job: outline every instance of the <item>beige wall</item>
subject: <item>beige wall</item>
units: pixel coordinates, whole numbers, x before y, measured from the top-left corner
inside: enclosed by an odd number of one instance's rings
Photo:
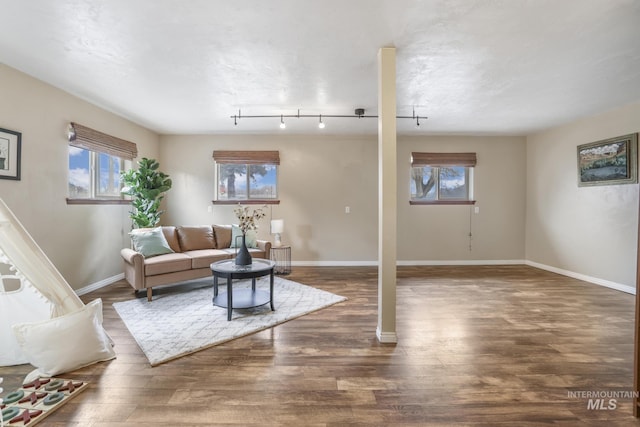
[[[526,258],[532,262],[635,288],[636,248],[638,217],[638,184],[590,187],[577,187],[577,145],[640,131],[640,104],[633,104],[599,116],[586,118],[527,138],[527,169]]]
[[[166,198],[167,211],[162,222],[169,224],[199,224],[236,222],[232,206],[214,206],[211,214],[207,210],[214,196],[214,166],[212,155],[213,149],[279,150],[281,158],[279,186],[281,204],[271,207],[273,218],[284,218],[285,224],[284,242],[292,244],[293,260],[304,263],[352,264],[377,262],[377,141],[375,137],[217,135],[205,136],[161,136],[161,168],[171,176],[175,185]],[[484,137],[428,137],[398,138],[398,256],[400,260],[417,261],[522,260],[524,256],[525,145],[524,138]],[[476,170],[476,192],[480,213],[472,215],[473,249],[469,251],[469,230],[470,210],[468,206],[408,206],[410,151],[474,151],[478,153],[478,166]],[[260,237],[269,239],[267,217],[260,226]],[[350,206],[351,214],[345,214],[345,206]]]
[[[122,268],[119,251],[128,241],[127,233],[131,227],[128,217],[129,206],[71,206],[66,204],[68,163],[68,142],[66,136],[66,129],[69,122],[74,121],[113,135],[136,142],[141,156],[158,156],[158,136],[148,130],[4,65],[0,64],[0,92],[3,98],[0,104],[0,127],[22,133],[21,181],[0,180],[0,196],[12,210],[46,254],[74,289],[85,287],[122,273]]]
[[[268,233],[270,217],[285,219],[284,243],[293,245],[292,259],[318,262],[341,261],[371,261],[377,258],[377,142],[375,138],[355,137],[292,136],[214,135],[209,136],[162,136],[161,141],[162,168],[173,178],[174,186],[166,198],[167,213],[162,222],[177,224],[237,223],[232,205],[215,205],[211,214],[207,209],[214,197],[214,163],[212,157],[213,150],[237,149],[248,150],[279,150],[281,161],[279,172],[279,196],[281,203],[268,208],[269,215],[259,223],[259,237],[273,240]],[[350,206],[351,214],[345,214],[345,206]]]
[[[413,261],[522,261],[524,257],[525,167],[525,139],[521,137],[506,137],[431,136],[399,138],[398,151],[398,259]],[[477,165],[474,170],[474,187],[475,206],[453,205],[431,206],[409,205],[409,166],[412,151],[423,152],[475,152],[477,156]],[[480,212],[474,213],[476,206]]]

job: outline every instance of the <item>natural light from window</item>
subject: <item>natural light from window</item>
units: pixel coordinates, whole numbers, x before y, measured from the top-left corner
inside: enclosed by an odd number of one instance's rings
[[[123,198],[120,192],[121,188],[120,175],[126,166],[130,167],[130,162],[108,154],[95,152],[74,146],[69,146],[69,161],[68,186],[69,198],[74,199],[106,199]]]
[[[272,200],[278,198],[277,185],[277,178],[278,166],[274,164],[226,164],[222,163],[217,165],[217,201]]]

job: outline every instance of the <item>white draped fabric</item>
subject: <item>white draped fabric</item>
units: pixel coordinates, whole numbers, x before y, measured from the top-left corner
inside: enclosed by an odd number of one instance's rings
[[[17,342],[12,338],[11,325],[22,322],[43,320],[63,315],[82,308],[84,304],[48,258],[2,200],[0,198],[0,263],[9,264],[11,272],[0,276],[0,343],[0,366],[27,363],[21,360]],[[6,292],[2,285],[3,279],[20,280],[19,289]]]

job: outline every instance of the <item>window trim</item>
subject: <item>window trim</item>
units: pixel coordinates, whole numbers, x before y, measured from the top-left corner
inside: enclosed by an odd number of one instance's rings
[[[235,164],[247,166],[247,174],[249,166],[254,165],[276,165],[277,171],[276,192],[278,189],[280,159],[279,155],[279,151],[270,150],[260,151],[244,151],[222,150],[213,150],[213,159],[215,163],[215,198],[211,203],[220,205],[255,204],[280,204],[279,195],[279,191],[276,198],[272,199],[249,198],[243,199],[220,200],[218,192],[219,190],[219,166],[222,164]]]
[[[88,198],[84,199],[80,198],[70,198],[66,197],[66,203],[69,205],[127,205],[131,203],[132,199],[92,199]]]
[[[476,153],[467,152],[465,153],[441,153],[411,152],[411,168],[428,166],[433,168],[450,167],[465,167],[466,180],[468,187],[468,199],[448,199],[426,200],[416,200],[411,198],[411,194],[409,194],[409,205],[473,205],[477,202],[474,198],[473,183],[474,169],[477,163],[477,158]]]

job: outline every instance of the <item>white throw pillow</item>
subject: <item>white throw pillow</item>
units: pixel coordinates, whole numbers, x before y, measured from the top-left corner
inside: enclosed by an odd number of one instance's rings
[[[102,326],[102,299],[96,299],[78,310],[62,316],[39,322],[14,324],[12,328],[17,341],[22,351],[28,360],[39,372],[41,376],[52,376],[62,373],[72,371],[96,362],[108,360],[115,358],[115,354],[108,336]]]

